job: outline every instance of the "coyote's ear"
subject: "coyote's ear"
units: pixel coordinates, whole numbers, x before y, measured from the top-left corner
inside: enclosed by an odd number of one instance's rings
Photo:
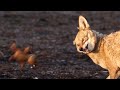
[[[85,28],[89,28],[90,27],[87,21],[83,16],[79,16],[79,30],[84,30]]]

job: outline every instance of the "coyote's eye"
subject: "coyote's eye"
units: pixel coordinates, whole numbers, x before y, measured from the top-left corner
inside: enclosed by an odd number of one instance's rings
[[[84,39],[82,39],[82,42],[84,42]]]
[[[88,39],[86,36],[83,40],[83,43],[85,43]]]
[[[78,43],[77,46],[80,46]]]

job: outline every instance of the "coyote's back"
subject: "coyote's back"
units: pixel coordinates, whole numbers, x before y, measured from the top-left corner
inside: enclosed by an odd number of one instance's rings
[[[109,74],[108,79],[117,79],[119,77],[120,73],[120,31],[115,32],[108,35],[104,35],[97,32],[93,30],[91,30],[90,26],[87,21],[83,16],[79,16],[79,32],[78,32],[74,41],[74,43],[76,46],[78,52],[86,54],[92,59],[95,64],[99,65],[103,68],[108,70]]]

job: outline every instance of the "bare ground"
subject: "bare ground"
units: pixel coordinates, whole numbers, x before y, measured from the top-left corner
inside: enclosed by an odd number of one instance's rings
[[[116,31],[120,29],[120,12],[114,11],[15,11],[1,11],[0,14],[0,50],[4,53],[5,57],[5,58],[0,60],[0,79],[36,79],[34,78],[43,79],[105,79],[107,76],[108,72],[92,62],[92,61],[88,56],[84,55],[81,54],[77,52],[75,46],[73,45],[73,41],[75,37],[77,32],[78,20],[78,15],[82,15],[86,17],[92,29],[93,29],[102,33],[108,34],[114,31]],[[10,55],[8,50],[9,48],[10,42],[13,40],[17,40],[20,46],[23,47],[27,46],[28,44],[32,44],[34,52],[37,56],[38,65],[37,65],[35,69],[31,69],[29,65],[27,63],[22,74],[21,72],[20,72],[18,63],[14,62],[8,62],[8,59]]]

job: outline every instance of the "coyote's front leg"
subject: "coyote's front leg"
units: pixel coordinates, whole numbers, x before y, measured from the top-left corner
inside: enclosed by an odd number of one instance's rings
[[[107,70],[109,71],[109,76],[105,79],[117,79],[119,77],[120,73],[119,68],[115,69],[116,68],[112,69]]]

